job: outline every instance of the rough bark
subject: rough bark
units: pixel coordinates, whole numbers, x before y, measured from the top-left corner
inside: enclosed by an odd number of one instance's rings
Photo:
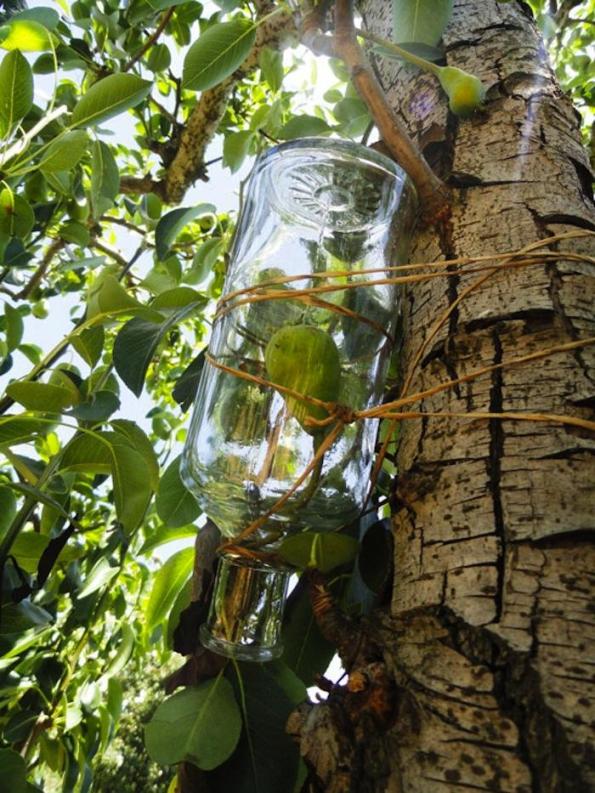
[[[332,778],[327,755],[312,751],[312,730],[318,730],[318,748],[335,731],[336,772],[351,769],[341,790],[433,793],[471,789],[554,793],[595,790],[595,575],[593,496],[595,440],[580,430],[510,421],[475,422],[428,417],[402,426],[395,503],[395,581],[390,614],[375,619],[376,639],[398,695],[392,726],[377,724],[367,731],[368,755],[381,760],[366,766],[352,762],[357,752],[329,703],[305,718],[300,732],[303,752],[322,780]],[[489,88],[485,111],[462,123],[453,118],[433,78],[391,61],[377,62],[378,74],[402,120],[436,170],[453,187],[454,203],[451,221],[440,229],[419,229],[413,241],[412,260],[425,261],[513,250],[549,235],[578,228],[595,229],[589,162],[580,144],[577,115],[557,85],[526,4],[491,0],[455,0],[454,16],[444,35],[447,63],[476,73]],[[468,296],[434,339],[411,386],[414,392],[474,369],[559,343],[595,334],[593,268],[561,258],[557,263],[502,273]],[[422,402],[423,411],[539,411],[593,417],[595,364],[592,347],[515,368],[504,369]],[[436,321],[474,277],[414,286],[405,295],[403,365],[405,372]],[[390,34],[390,3],[368,0],[363,5],[365,24],[381,36]],[[564,243],[563,250],[585,250],[589,241]]]

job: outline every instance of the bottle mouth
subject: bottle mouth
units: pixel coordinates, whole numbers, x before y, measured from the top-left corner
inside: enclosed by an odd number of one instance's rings
[[[282,654],[281,634],[282,620],[289,578],[293,571],[285,566],[274,567],[266,563],[231,554],[221,555],[214,584],[208,619],[200,628],[200,637],[203,645],[214,652],[226,656],[248,661],[263,662],[272,660]]]
[[[281,215],[298,217],[308,225],[340,232],[353,232],[383,229],[391,222],[391,218],[399,203],[405,186],[409,189],[405,172],[392,161],[371,149],[349,141],[321,138],[306,138],[275,146],[259,157],[254,173],[267,172],[269,192],[272,202]]]

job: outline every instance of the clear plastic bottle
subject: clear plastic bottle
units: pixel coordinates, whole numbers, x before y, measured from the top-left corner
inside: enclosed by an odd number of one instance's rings
[[[322,397],[356,410],[371,407],[381,399],[398,311],[398,292],[394,285],[368,283],[388,276],[383,267],[404,262],[415,212],[415,194],[401,171],[392,161],[363,146],[338,140],[305,139],[280,145],[259,156],[249,180],[231,254],[223,296],[263,284],[261,292],[284,290],[288,299],[246,301],[246,293],[229,300],[213,331],[208,353],[220,364],[272,381],[271,344],[286,337],[298,338],[291,362],[305,373],[308,357],[323,350],[333,359],[326,371],[333,381],[320,386]],[[301,406],[276,389],[248,381],[206,364],[200,381],[181,469],[184,482],[226,538],[236,538],[248,524],[265,513],[289,490],[312,459],[324,434],[304,421],[304,414],[322,418],[326,412]],[[307,479],[250,539],[271,548],[286,534],[308,528],[320,531],[336,529],[356,518],[366,498],[377,428],[374,420],[349,423]],[[220,568],[209,622],[202,633],[203,642],[222,653],[263,661],[278,654],[278,631],[287,571],[237,558],[226,558]],[[338,288],[329,292],[291,297],[294,291],[332,285]],[[289,386],[303,393],[309,390],[300,385],[300,372],[290,377]],[[244,608],[237,608],[238,587],[243,593]],[[301,340],[308,342],[300,356]]]

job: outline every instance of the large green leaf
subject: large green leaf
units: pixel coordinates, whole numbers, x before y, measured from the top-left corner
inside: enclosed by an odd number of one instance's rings
[[[145,742],[148,754],[157,763],[167,765],[187,761],[204,770],[215,768],[227,759],[236,747],[241,732],[241,716],[230,684],[224,677],[220,676],[193,687],[187,688],[176,693],[160,704],[151,720],[145,727]]]
[[[184,62],[183,75],[183,86],[190,90],[203,91],[221,82],[239,68],[250,52],[256,36],[256,26],[246,18],[239,18],[228,22],[214,24],[206,30],[187,52]]]
[[[181,459],[181,454],[167,468],[161,480],[155,503],[157,512],[164,524],[170,527],[181,527],[191,523],[200,515],[201,510],[195,498],[187,489],[181,480],[179,471]]]
[[[120,182],[117,164],[109,146],[102,141],[96,140],[93,145],[92,150],[91,177],[91,201],[93,216],[96,220],[112,206],[119,191]]]
[[[0,48],[11,51],[16,50],[23,52],[31,52],[48,50],[54,47],[52,35],[43,25],[36,21],[31,19],[13,19],[6,25],[0,26]]]
[[[173,326],[204,304],[204,299],[196,293],[193,294],[201,300],[186,305],[171,313],[167,320],[161,323],[150,322],[140,317],[135,317],[127,322],[120,330],[114,343],[113,354],[113,360],[117,372],[124,382],[137,397],[141,395],[148,367],[160,342]]]
[[[97,318],[107,321],[114,316],[121,316],[127,314],[139,314],[153,321],[160,322],[163,318],[160,313],[144,306],[128,293],[113,274],[107,272],[99,275],[89,290],[87,306],[87,319]]]
[[[151,589],[145,612],[146,628],[149,635],[166,618],[178,595],[188,580],[192,572],[194,560],[194,547],[183,549],[172,555],[162,566],[153,577]]]
[[[54,412],[59,413],[76,402],[74,391],[63,387],[47,383],[29,381],[27,382],[15,382],[9,385],[6,390],[7,395],[23,406],[28,410],[44,412]]]
[[[439,41],[452,13],[453,0],[392,0],[393,20],[393,37],[395,42],[421,43],[434,47]]]
[[[85,127],[103,122],[140,103],[150,92],[152,83],[132,74],[119,73],[110,75],[97,82],[84,94],[75,107],[71,119],[71,126],[76,127]]]
[[[144,458],[145,462],[148,467],[150,483],[153,490],[157,489],[159,482],[160,469],[156,454],[153,445],[143,430],[134,421],[126,419],[116,419],[111,422],[112,428],[117,432],[123,435],[134,449]]]
[[[4,131],[10,130],[16,122],[23,118],[31,109],[33,102],[33,78],[31,68],[28,62],[19,50],[14,50],[4,57],[0,66],[0,125]]]
[[[39,6],[25,9],[14,15],[11,19],[12,22],[20,20],[32,20],[43,26],[48,30],[53,30],[58,26],[60,19],[59,13],[51,7]]]
[[[226,762],[212,774],[216,790],[238,793],[275,793],[294,790],[298,772],[299,754],[298,748],[285,731],[286,722],[293,709],[307,697],[306,687],[284,664],[277,662],[259,665],[250,663],[238,664],[245,696],[246,722],[238,748]],[[236,697],[240,699],[240,684],[235,680]],[[229,671],[235,677],[235,671]]]
[[[49,429],[48,424],[29,417],[18,415],[9,415],[0,417],[0,446],[4,445],[8,446],[23,443],[43,433]]]
[[[75,437],[65,448],[60,464],[61,470],[71,470],[95,473],[111,473],[114,487],[114,500],[117,515],[126,531],[132,531],[141,523],[152,494],[152,480],[150,468],[145,458],[122,433],[102,431]]]
[[[207,203],[202,203],[196,206],[185,208],[181,207],[173,210],[165,214],[159,221],[155,230],[155,240],[157,257],[161,260],[165,259],[171,245],[175,240],[178,235],[188,223],[200,216],[216,213],[216,208],[214,205]]]
[[[68,171],[74,168],[83,156],[87,148],[88,141],[87,133],[83,130],[75,130],[66,132],[52,142],[39,161],[39,168],[45,172],[61,172]]]

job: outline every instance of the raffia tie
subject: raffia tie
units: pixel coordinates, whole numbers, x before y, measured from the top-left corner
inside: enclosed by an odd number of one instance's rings
[[[437,412],[402,410],[424,399],[498,370],[527,363],[559,353],[567,352],[595,344],[595,337],[559,344],[523,356],[480,368],[465,375],[413,394],[407,393],[427,348],[451,314],[469,294],[503,271],[537,265],[559,260],[576,261],[595,265],[595,257],[573,252],[550,251],[542,248],[567,240],[595,236],[595,232],[580,230],[552,236],[533,243],[518,251],[475,257],[466,257],[427,263],[423,262],[357,271],[336,271],[280,277],[228,294],[220,300],[215,317],[216,322],[238,307],[251,303],[275,300],[296,300],[347,316],[373,327],[392,342],[391,338],[379,324],[360,314],[322,299],[321,294],[380,285],[397,285],[477,273],[481,276],[464,289],[434,325],[415,356],[399,398],[364,410],[358,410],[336,402],[326,402],[223,363],[207,353],[206,360],[209,365],[234,376],[324,409],[329,415],[324,419],[307,418],[304,423],[310,427],[327,428],[324,438],[310,462],[284,495],[265,513],[247,526],[233,542],[226,543],[221,547],[225,552],[271,560],[275,555],[241,545],[277,513],[307,479],[323,456],[341,434],[345,425],[368,419],[386,419],[391,421],[391,431],[402,420],[425,418],[466,418],[470,420],[508,420],[552,423],[580,428],[595,433],[595,422],[575,416],[526,412]],[[312,279],[320,280],[381,274],[385,276],[388,271],[396,275],[340,284],[326,284],[298,290],[278,288],[294,281]],[[372,473],[372,489],[392,436],[390,431],[382,446]]]

